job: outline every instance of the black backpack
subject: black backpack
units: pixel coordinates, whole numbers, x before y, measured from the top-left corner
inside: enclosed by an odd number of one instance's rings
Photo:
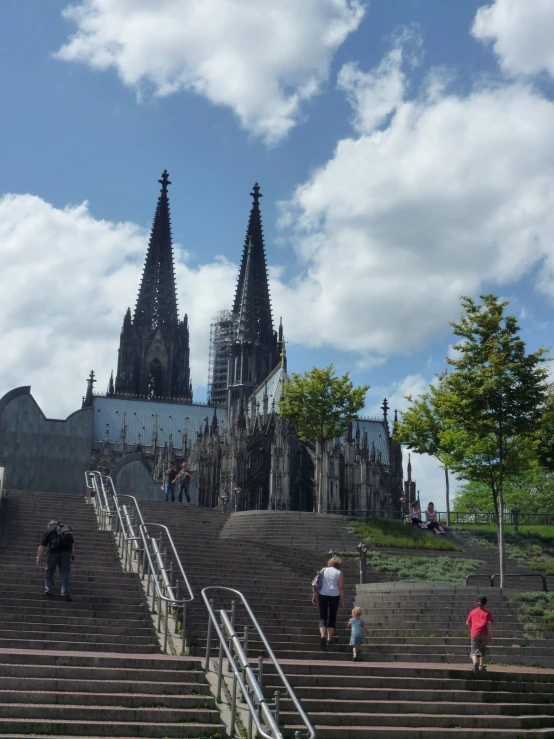
[[[49,543],[49,551],[71,551],[75,540],[74,538],[74,534],[71,528],[66,524],[59,522],[53,528]]]

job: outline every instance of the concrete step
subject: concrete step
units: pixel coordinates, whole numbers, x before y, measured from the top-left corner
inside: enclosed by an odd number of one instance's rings
[[[71,735],[93,737],[107,737],[111,739],[118,737],[128,737],[134,739],[138,737],[147,737],[153,739],[181,739],[185,737],[191,737],[195,739],[213,736],[217,731],[223,739],[226,735],[223,726],[212,722],[204,723],[195,722],[191,723],[158,723],[154,724],[149,721],[128,723],[123,721],[82,721],[78,719],[67,720],[56,717],[48,722],[49,736],[60,736],[67,737]],[[45,719],[19,719],[1,718],[0,723],[0,734],[3,738],[16,736],[32,737],[36,739],[45,728]]]

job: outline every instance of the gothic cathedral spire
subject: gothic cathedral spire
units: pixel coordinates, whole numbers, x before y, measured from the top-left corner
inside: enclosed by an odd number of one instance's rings
[[[246,406],[248,399],[257,386],[261,383],[280,361],[277,335],[274,331],[259,201],[262,196],[257,182],[251,194],[253,199],[243,251],[237,287],[233,307],[233,314],[235,325],[234,339],[230,348],[228,372],[228,412],[235,415]]]
[[[161,187],[133,318],[129,308],[126,313],[121,334],[117,373],[114,394],[179,399],[187,402],[192,400],[189,363],[189,340],[188,317],[179,322],[174,269],[168,189],[170,183],[168,173],[165,169],[159,182]]]

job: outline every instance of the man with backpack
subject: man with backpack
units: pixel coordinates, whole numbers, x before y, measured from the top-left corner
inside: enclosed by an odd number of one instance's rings
[[[72,601],[69,591],[69,586],[71,566],[71,562],[74,556],[75,542],[73,531],[68,525],[52,520],[44,534],[38,549],[36,562],[39,566],[44,550],[48,548],[47,563],[45,570],[45,587],[44,594],[51,597],[53,595],[54,577],[57,568],[59,570],[61,585],[61,594],[65,601]]]

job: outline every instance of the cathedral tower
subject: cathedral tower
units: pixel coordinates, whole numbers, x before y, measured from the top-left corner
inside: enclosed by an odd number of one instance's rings
[[[235,327],[233,340],[230,345],[228,371],[228,411],[230,417],[246,407],[248,399],[256,387],[261,383],[280,361],[280,355],[277,335],[273,328],[273,323],[259,201],[262,196],[257,182],[251,194],[253,200],[243,252],[237,287],[233,307],[233,315]]]
[[[169,178],[166,169],[159,181],[162,187],[156,210],[138,296],[133,318],[129,307],[124,318],[120,341],[117,372],[115,384],[115,394],[179,399],[188,402],[192,401],[189,362],[189,335],[187,315],[179,322],[175,281],[168,192]]]

